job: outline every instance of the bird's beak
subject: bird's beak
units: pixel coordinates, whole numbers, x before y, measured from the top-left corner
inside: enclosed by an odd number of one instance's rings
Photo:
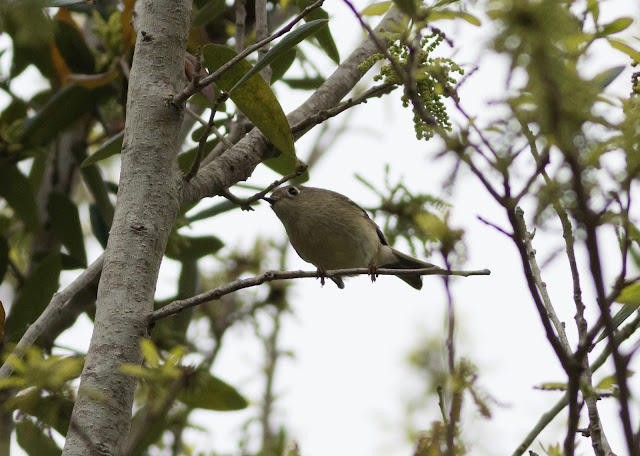
[[[267,201],[270,205],[274,206],[273,205],[276,201],[275,199],[268,197],[263,197],[260,199]]]

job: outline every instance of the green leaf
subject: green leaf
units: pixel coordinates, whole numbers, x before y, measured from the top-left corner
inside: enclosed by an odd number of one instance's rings
[[[200,145],[196,145],[196,146],[183,153],[178,156],[178,165],[182,172],[186,173],[190,168],[193,162],[198,149]],[[207,141],[204,148],[202,158],[203,159],[208,156],[208,155],[218,143],[218,139],[214,136],[213,139]]]
[[[200,8],[194,18],[192,24],[193,27],[199,27],[207,24],[211,22],[221,16],[225,9],[225,0],[211,0],[203,6],[205,7]]]
[[[616,301],[625,305],[612,317],[613,327],[617,329],[621,326],[623,322],[636,312],[640,306],[640,283],[635,283],[630,285],[629,285],[622,290]],[[607,337],[606,332],[603,332],[596,341],[595,343],[598,343]]]
[[[21,173],[17,166],[13,165],[0,166],[0,194],[12,208],[16,215],[24,222],[27,229],[32,232],[38,232],[40,228],[39,220],[34,193],[31,185],[26,176]]]
[[[620,41],[611,38],[607,38],[607,40],[612,47],[626,54],[632,58],[636,62],[640,62],[640,52],[639,52],[626,44]]]
[[[29,420],[19,420],[16,426],[16,435],[18,444],[22,447],[29,456],[57,456],[61,455],[62,451],[51,437],[46,434],[44,430]]]
[[[281,79],[291,66],[295,60],[297,53],[297,49],[293,48],[286,51],[271,64],[272,75],[271,76],[271,84]]]
[[[459,11],[441,10],[432,10],[429,14],[428,18],[430,22],[438,20],[462,19],[468,22],[473,25],[480,26],[482,22],[477,18],[471,14]]]
[[[81,74],[95,74],[95,59],[92,53],[79,30],[73,25],[66,21],[62,20],[54,20],[54,30],[55,44],[66,64],[71,72]]]
[[[265,164],[283,175],[293,172],[298,166],[299,162],[295,154],[295,148],[287,119],[275,95],[260,75],[256,74],[251,78],[239,89],[233,92],[230,97],[237,106],[281,153],[278,157],[265,161]],[[203,55],[205,63],[209,71],[213,72],[237,55],[233,50],[225,46],[215,45],[210,44],[203,47]],[[251,69],[251,65],[243,59],[226,71],[216,83],[223,90],[228,91]]]
[[[613,68],[606,70],[600,73],[593,78],[593,82],[602,90],[603,90],[615,80],[622,72],[625,68],[625,66],[618,66]]]
[[[84,240],[78,209],[76,205],[64,194],[55,192],[51,194],[48,201],[47,208],[52,231],[55,236],[64,246],[69,254],[78,264],[77,268],[86,268],[87,264]]]
[[[603,26],[603,27],[599,34],[601,36],[605,36],[613,34],[618,33],[626,29],[633,24],[633,19],[629,17],[624,17],[615,20],[612,22]]]
[[[401,11],[407,15],[412,18],[416,15],[417,9],[417,4],[416,0],[393,0],[396,5]]]
[[[44,2],[45,6],[54,7],[62,7],[76,4],[87,3],[87,0],[47,0]]]
[[[3,236],[0,236],[0,283],[2,283],[7,270],[9,257],[9,247],[7,239]],[[1,326],[0,324],[0,338],[2,333]]]
[[[599,18],[599,0],[587,0],[587,9],[592,15],[595,23],[597,23]]]
[[[596,387],[596,389],[601,390],[613,390],[614,385],[618,385],[617,375],[612,375],[607,377],[606,377],[601,380]],[[629,378],[633,376],[635,372],[631,370],[626,370],[626,377]]]
[[[22,395],[21,400],[17,402],[17,409],[23,413],[34,417],[43,423],[53,428],[62,435],[66,435],[71,420],[71,416],[74,404],[72,400],[55,395],[42,396],[40,391],[36,390]]]
[[[92,203],[89,207],[90,221],[93,233],[95,237],[105,250],[107,244],[109,233],[109,228],[103,217],[100,212],[100,211],[96,205]]]
[[[361,16],[376,16],[385,14],[393,4],[393,1],[382,1],[384,2],[375,3],[368,6],[361,12]]]
[[[54,294],[58,288],[58,284],[61,267],[61,256],[59,252],[54,252],[45,257],[35,268],[25,281],[11,307],[9,315],[6,321],[5,332],[10,342],[17,342],[25,331],[28,325],[32,324],[39,316],[46,307]]]
[[[196,373],[193,383],[179,393],[178,399],[189,407],[209,410],[224,411],[240,410],[246,408],[248,404],[247,400],[234,388],[220,379],[207,372],[201,371]]]
[[[114,91],[110,86],[101,87],[93,90],[86,89],[74,84],[65,87],[52,96],[44,106],[33,116],[27,119],[23,124],[22,141],[25,146],[47,145],[50,140],[69,127],[84,114],[94,109],[100,101]]]
[[[170,236],[165,253],[167,257],[173,259],[181,261],[195,260],[210,254],[214,254],[225,245],[218,237],[209,235],[210,236],[191,237],[174,233]]]
[[[95,152],[84,160],[81,164],[82,168],[95,163],[117,154],[121,152],[123,142],[124,134],[124,130],[123,130],[110,138],[103,143]]]
[[[281,80],[293,89],[306,90],[314,90],[321,86],[324,82],[325,78],[318,76],[319,77],[299,78],[284,78]]]
[[[229,94],[242,85],[243,83],[256,74],[276,59],[295,46],[304,39],[314,34],[324,27],[328,25],[328,19],[318,19],[307,23],[301,26],[289,33],[272,48],[229,90]]]
[[[336,64],[340,64],[340,59],[339,52],[336,46],[329,27],[328,26],[315,33],[314,37],[325,52],[329,58],[331,58]],[[323,8],[316,8],[307,14],[304,18],[305,22],[310,22],[321,19],[329,19],[329,15]],[[308,6],[313,4],[315,0],[297,0],[297,6],[301,11]]]

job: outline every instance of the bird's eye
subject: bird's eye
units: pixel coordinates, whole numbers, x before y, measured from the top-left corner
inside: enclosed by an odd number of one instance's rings
[[[288,188],[288,192],[289,194],[294,196],[299,194],[299,190],[295,187],[292,186]]]

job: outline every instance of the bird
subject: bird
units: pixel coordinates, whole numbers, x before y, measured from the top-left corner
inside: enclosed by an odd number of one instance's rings
[[[377,268],[410,269],[437,268],[435,265],[414,258],[391,247],[381,230],[365,211],[349,198],[339,193],[326,189],[296,185],[288,185],[277,189],[268,197],[264,197],[284,226],[292,246],[301,258],[317,267],[322,282],[324,285],[324,274],[327,270],[357,268],[369,268],[372,280],[375,281],[375,272]],[[396,276],[418,290],[422,289],[422,277],[418,274]],[[330,277],[340,289],[345,287],[341,277]]]

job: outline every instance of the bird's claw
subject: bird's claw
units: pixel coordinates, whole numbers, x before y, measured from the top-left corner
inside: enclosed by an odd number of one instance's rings
[[[324,286],[325,284],[326,272],[323,268],[317,268],[317,273],[318,277],[320,280],[321,286]]]
[[[376,265],[372,263],[372,264],[369,265],[369,275],[371,279],[372,282],[375,282],[377,278],[377,265]]]

